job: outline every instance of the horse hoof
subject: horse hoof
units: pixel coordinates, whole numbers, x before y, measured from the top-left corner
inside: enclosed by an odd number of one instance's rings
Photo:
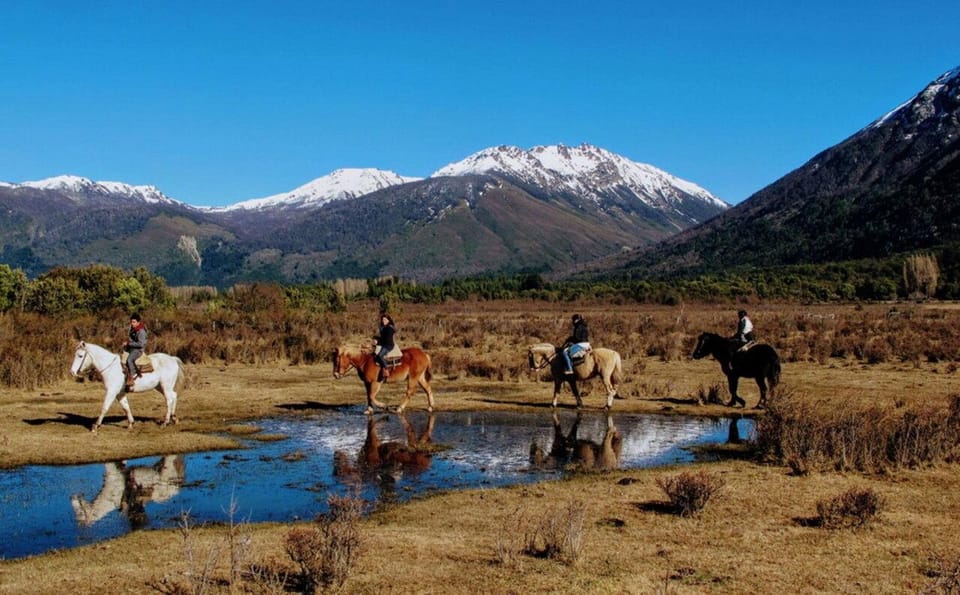
[[[374,411],[373,407],[369,406],[368,406],[365,411],[365,415],[371,415],[375,412]]]

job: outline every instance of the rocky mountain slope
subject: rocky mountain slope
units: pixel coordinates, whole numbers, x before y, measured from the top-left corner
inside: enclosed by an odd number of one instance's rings
[[[712,220],[669,238],[657,247],[608,260],[602,268],[636,274],[691,273],[726,270],[740,266],[762,266],[872,258],[960,242],[960,67],[937,78],[912,98],[842,142],[813,157],[809,162]]]

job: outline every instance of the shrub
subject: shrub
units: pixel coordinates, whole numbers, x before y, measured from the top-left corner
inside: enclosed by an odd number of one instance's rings
[[[674,476],[657,479],[657,484],[667,495],[671,505],[676,512],[682,516],[691,516],[700,512],[711,498],[725,483],[723,479],[701,470],[699,473],[684,472]]]
[[[541,517],[528,521],[521,519],[519,523],[512,517],[507,535],[511,531],[522,536],[520,540],[523,554],[535,557],[553,559],[572,565],[578,561],[582,552],[585,506],[582,501],[572,501],[564,507],[551,507]],[[513,543],[509,538],[501,537],[498,541],[498,559],[506,565],[515,561]],[[516,531],[518,523],[521,531]]]
[[[835,497],[819,501],[817,505],[818,518],[820,526],[827,528],[859,527],[874,519],[881,508],[882,500],[879,494],[870,488],[853,488]]]
[[[363,502],[360,498],[331,495],[328,499],[330,512],[319,517],[311,527],[295,527],[288,532],[285,542],[286,552],[299,567],[301,583],[305,592],[316,592],[331,587],[342,587],[360,556],[362,545],[359,522],[361,517]]]

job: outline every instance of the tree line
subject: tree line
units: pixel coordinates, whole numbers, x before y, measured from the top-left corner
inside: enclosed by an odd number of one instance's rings
[[[438,283],[422,284],[389,277],[362,280],[344,279],[307,285],[282,285],[274,283],[241,284],[222,290],[211,287],[184,288],[168,286],[163,278],[140,266],[130,271],[102,264],[78,268],[56,267],[31,280],[24,271],[0,264],[0,312],[16,311],[61,316],[117,310],[129,311],[184,306],[220,307],[243,312],[285,309],[339,312],[351,299],[377,299],[385,310],[393,303],[441,303],[445,301],[527,299],[559,302],[589,299],[609,300],[617,303],[674,304],[686,301],[713,302],[780,300],[806,303],[938,298],[960,300],[960,264],[940,267],[940,260],[960,263],[960,251],[956,254],[912,254],[905,257],[837,263],[783,266],[774,268],[744,268],[722,273],[685,277],[640,278],[623,275],[601,278],[552,281],[537,273],[450,279]]]

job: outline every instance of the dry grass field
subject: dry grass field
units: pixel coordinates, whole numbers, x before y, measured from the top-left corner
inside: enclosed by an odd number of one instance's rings
[[[392,507],[359,521],[362,552],[342,588],[343,592],[488,592],[492,593],[577,592],[601,593],[946,592],[960,588],[960,475],[954,447],[925,460],[891,463],[878,469],[799,467],[782,460],[739,457],[690,467],[583,474],[564,481],[505,489],[452,492]],[[700,331],[732,332],[737,307],[473,302],[426,306],[404,304],[395,310],[401,344],[418,344],[433,355],[436,408],[526,410],[549,407],[553,384],[526,370],[525,346],[542,340],[560,342],[568,335],[570,313],[579,312],[589,320],[592,344],[617,349],[624,357],[625,378],[614,411],[729,416],[731,408],[699,402],[715,386],[727,397],[717,362],[689,358]],[[102,389],[97,381],[78,382],[65,376],[36,388],[5,389],[0,400],[0,466],[88,462],[229,447],[232,424],[265,416],[300,415],[324,407],[363,402],[362,384],[353,376],[334,381],[330,362],[250,357],[240,347],[250,336],[218,337],[223,360],[200,353],[190,363],[178,410],[180,425],[161,429],[155,422],[165,412],[160,394],[135,395],[130,402],[138,422],[129,432],[116,404],[97,435],[87,429],[99,412]],[[797,411],[809,412],[811,432],[833,432],[829,419],[893,419],[906,410],[947,417],[960,390],[960,311],[950,307],[914,305],[814,306],[762,304],[748,307],[761,339],[772,344],[784,358],[781,389],[795,408],[773,411],[784,419]],[[180,531],[148,531],[89,546],[0,564],[0,593],[284,592],[281,576],[297,572],[284,546],[291,524],[192,529],[192,559]],[[564,518],[564,510],[582,513],[577,556],[563,559],[522,554],[511,540],[551,518]],[[354,303],[346,313],[326,315],[305,330],[305,342],[326,353],[339,343],[364,341],[375,329],[376,305]],[[671,512],[658,482],[686,470],[704,471],[724,483],[699,514],[684,518]],[[829,529],[818,523],[818,504],[853,489],[865,489],[881,498],[878,514],[860,527]],[[166,321],[155,344],[172,353],[197,338],[175,332]],[[243,537],[242,574],[231,574],[229,536]],[[199,582],[195,552],[220,552],[217,565]],[[752,381],[741,382],[747,415],[770,416],[752,409],[759,395]],[[595,381],[584,401],[587,408],[602,408],[603,387]],[[400,402],[402,388],[388,384],[380,396],[391,405]],[[411,409],[427,405],[422,393],[413,397]],[[71,345],[63,350],[63,367],[70,365]],[[567,390],[560,403],[570,408],[574,400]]]

